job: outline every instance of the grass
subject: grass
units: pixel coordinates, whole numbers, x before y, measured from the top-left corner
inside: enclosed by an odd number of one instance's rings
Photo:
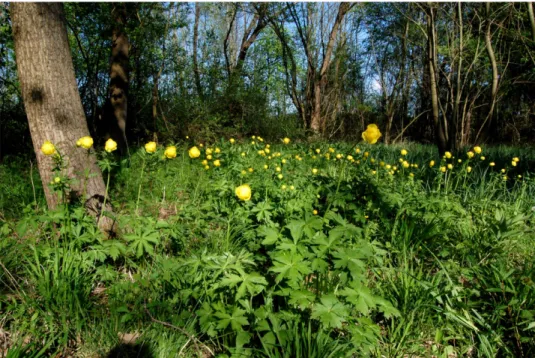
[[[529,148],[495,147],[483,149],[484,160],[466,157],[466,148],[449,159],[439,158],[434,147],[410,143],[396,146],[317,142],[311,143],[272,144],[267,154],[265,143],[256,139],[234,144],[222,141],[201,147],[201,157],[193,159],[188,156],[189,142],[177,146],[177,159],[163,159],[164,146],[152,155],[139,148],[128,162],[100,152],[101,164],[111,167],[110,197],[119,226],[117,238],[105,239],[78,203],[47,211],[37,170],[14,158],[0,167],[0,343],[8,357],[61,355],[85,357],[138,355],[158,357],[234,356],[274,357],[417,356],[532,357],[535,353],[534,212],[535,184],[533,173],[535,151]],[[233,189],[246,183],[252,187],[252,200],[240,201]],[[62,191],[69,180],[65,178],[54,190]],[[201,163],[211,154],[207,170]],[[213,167],[214,159],[220,159],[222,167]],[[454,165],[443,174],[439,167]],[[521,160],[514,167],[511,161],[514,156]],[[401,148],[408,151],[406,158],[400,155]]]

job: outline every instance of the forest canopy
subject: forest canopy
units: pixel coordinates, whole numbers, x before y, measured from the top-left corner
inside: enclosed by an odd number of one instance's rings
[[[535,46],[535,25],[531,3],[158,3],[65,3],[65,17],[78,87],[91,135],[102,142],[112,121],[106,114],[110,91],[110,69],[113,34],[119,20],[112,10],[120,4],[122,11],[122,28],[129,41],[127,64],[129,74],[126,131],[127,140],[134,142],[157,138],[161,141],[177,139],[192,134],[209,141],[222,136],[257,133],[269,138],[283,136],[358,139],[368,123],[376,123],[383,130],[385,143],[405,140],[438,144],[441,151],[475,143],[526,143],[534,138],[533,113]],[[4,2],[0,9],[0,157],[23,152],[30,153],[31,143],[16,70],[9,6]]]

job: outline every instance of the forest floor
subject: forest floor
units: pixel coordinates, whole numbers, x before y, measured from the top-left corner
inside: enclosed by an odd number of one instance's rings
[[[244,141],[177,145],[177,158],[165,158],[165,147],[158,146],[154,154],[140,148],[127,160],[97,149],[101,165],[111,164],[103,178],[110,176],[109,199],[113,206],[118,228],[116,237],[106,238],[80,204],[74,203],[47,211],[37,169],[15,157],[0,164],[0,350],[7,357],[129,357],[212,357],[380,357],[535,356],[535,230],[535,149],[504,147],[467,148],[440,158],[434,147],[414,144],[392,146],[342,143],[268,143],[257,137]],[[57,172],[58,181],[51,185],[60,193],[68,190],[69,179]]]

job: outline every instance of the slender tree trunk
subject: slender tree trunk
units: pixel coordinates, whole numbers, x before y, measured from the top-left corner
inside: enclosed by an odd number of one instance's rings
[[[194,73],[195,83],[199,97],[202,103],[204,100],[204,96],[201,83],[198,62],[198,56],[197,52],[198,42],[198,31],[200,15],[200,3],[196,2],[195,5],[195,19],[194,23],[193,42],[193,61]]]
[[[89,155],[86,149],[77,148],[76,141],[81,137],[89,135],[88,127],[78,91],[64,19],[63,5],[59,3],[22,3],[12,2],[11,10],[17,67],[25,109],[28,119],[33,145],[48,206],[54,209],[59,203],[60,198],[50,189],[49,184],[53,179],[53,159],[44,155],[39,149],[46,140],[51,141],[62,155],[66,166],[67,176],[76,180],[71,183],[70,200],[85,195],[82,199],[93,214],[98,214],[105,194],[105,185],[94,155]],[[107,231],[113,230],[113,220],[103,216],[99,221],[100,228]],[[86,180],[84,173],[87,168],[91,174]]]
[[[531,26],[532,38],[532,39],[535,44],[535,17],[533,9],[533,4],[532,2],[528,2],[527,5],[528,9],[528,13]]]
[[[321,124],[321,111],[322,89],[324,89],[327,82],[327,72],[330,66],[332,53],[337,33],[346,14],[351,8],[352,4],[345,2],[339,5],[338,13],[332,28],[326,50],[322,65],[319,72],[318,77],[314,82],[314,88],[313,107],[311,115],[310,128],[316,135],[320,134]]]
[[[430,85],[430,89],[432,109],[432,116],[434,125],[437,144],[441,156],[446,150],[446,138],[442,122],[439,117],[439,108],[437,87],[436,78],[436,60],[435,17],[435,12],[431,4],[430,6],[429,4],[427,18],[427,46],[428,66]]]
[[[129,82],[129,52],[130,46],[128,38],[125,32],[126,18],[126,4],[116,3],[113,8],[112,13],[115,20],[115,25],[112,32],[111,67],[110,74],[110,85],[109,90],[110,100],[113,111],[114,117],[122,135],[122,138],[115,138],[121,145],[129,153],[128,145],[126,135],[127,105]]]

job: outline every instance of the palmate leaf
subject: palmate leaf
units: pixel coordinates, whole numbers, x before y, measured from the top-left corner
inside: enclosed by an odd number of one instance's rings
[[[347,287],[340,291],[339,292],[340,295],[345,297],[347,302],[352,303],[357,311],[366,316],[368,315],[370,310],[378,308],[377,309],[385,314],[386,318],[399,315],[399,311],[388,301],[379,296],[374,295],[369,288],[355,281],[350,285],[353,287]]]
[[[316,297],[312,292],[305,290],[296,290],[298,291],[293,290],[290,294],[290,298],[289,303],[295,305],[297,305],[300,309],[304,309],[310,305],[311,303],[315,301]]]
[[[305,225],[305,221],[299,220],[301,221],[292,221],[288,224],[286,226],[290,231],[293,240],[296,245],[303,235],[303,230]]]
[[[219,311],[215,313],[215,317],[219,318],[216,328],[219,330],[223,330],[227,328],[229,324],[234,331],[241,331],[243,326],[248,325],[249,323],[245,315],[246,311],[241,309],[235,306],[232,315],[225,312]]]
[[[273,255],[274,266],[269,269],[269,271],[279,273],[276,277],[276,283],[280,282],[284,279],[288,280],[291,287],[299,287],[299,282],[303,280],[303,276],[312,272],[307,261],[303,260],[303,258],[300,254],[289,252],[284,252],[276,251]]]
[[[334,295],[326,295],[321,298],[321,302],[314,305],[312,309],[312,313],[311,317],[320,321],[324,325],[329,328],[342,328],[342,323],[346,321],[346,317],[350,314],[347,309]]]
[[[258,235],[265,237],[265,238],[262,242],[263,245],[271,245],[276,243],[278,239],[279,233],[277,229],[272,227],[264,226],[260,226],[257,230]]]
[[[153,245],[157,245],[159,242],[159,236],[158,232],[148,229],[140,233],[136,233],[132,234],[124,235],[124,238],[131,243],[131,248],[135,253],[137,258],[140,258],[145,253],[151,254],[154,252]]]
[[[239,285],[235,298],[237,300],[244,296],[247,292],[252,296],[256,295],[263,291],[267,283],[266,279],[258,273],[254,272],[250,274],[245,273],[241,276],[233,274],[228,274],[225,278],[220,281],[222,286],[234,287]]]

